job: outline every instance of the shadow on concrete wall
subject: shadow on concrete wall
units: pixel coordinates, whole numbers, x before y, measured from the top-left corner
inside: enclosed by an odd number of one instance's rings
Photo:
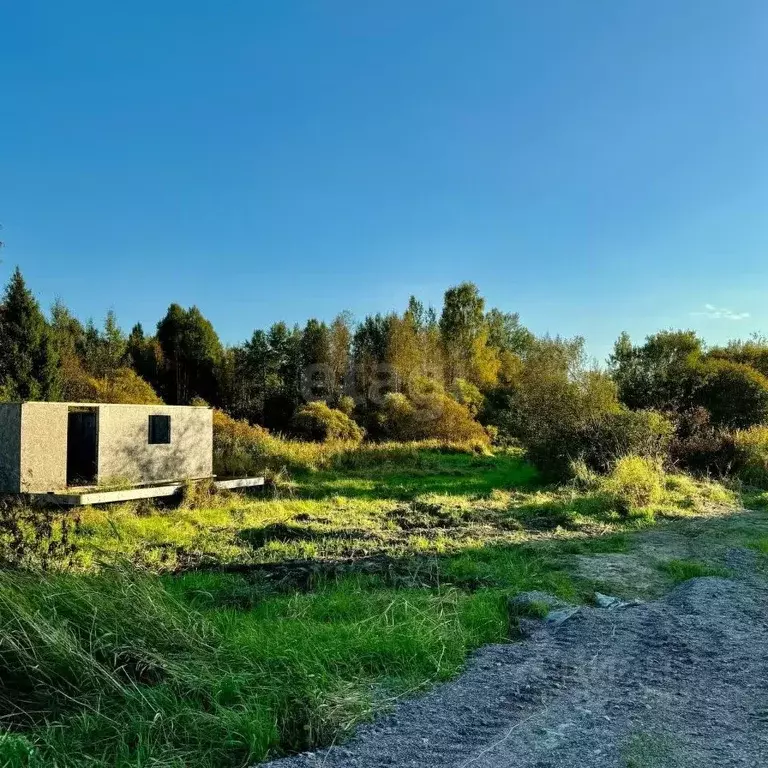
[[[190,452],[203,450],[199,439],[200,427],[194,424],[184,424],[183,419],[172,424],[171,444],[153,445],[146,442],[136,445],[128,444],[110,447],[110,455],[115,459],[117,464],[124,469],[111,477],[98,477],[99,485],[130,483],[150,483],[169,480],[176,481],[201,477],[199,472],[190,474]]]

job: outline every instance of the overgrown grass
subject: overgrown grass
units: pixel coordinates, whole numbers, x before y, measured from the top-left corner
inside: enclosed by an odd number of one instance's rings
[[[287,439],[269,433],[265,430],[230,419],[217,411],[214,415],[214,465],[218,474],[235,476],[263,472],[308,472],[322,470],[343,471],[385,466],[414,467],[436,463],[432,457],[439,455],[464,454],[490,455],[486,441],[449,442],[434,440],[415,442],[367,442],[335,440],[323,442],[315,442]]]
[[[749,543],[752,548],[764,555],[768,555],[768,537],[763,536]]]
[[[171,580],[119,569],[90,576],[0,574],[0,619],[4,628],[0,662],[4,671],[0,710],[14,737],[0,743],[1,765],[240,766],[274,755],[317,746],[342,736],[353,724],[401,696],[456,674],[470,648],[507,638],[506,594],[535,587],[570,594],[572,587],[533,556],[499,557],[485,556],[483,568],[469,570],[460,562],[447,567],[441,587],[392,587],[378,576],[355,576],[318,582],[312,592],[274,596],[244,575],[197,573]],[[28,746],[37,763],[27,761]],[[496,587],[477,587],[484,580]]]
[[[484,455],[457,451],[439,451],[429,444],[411,461],[408,447],[403,464],[392,459],[366,466],[350,461],[353,468],[334,472],[324,470],[300,473],[262,496],[204,495],[175,507],[154,507],[143,503],[79,511],[77,526],[67,540],[76,550],[68,560],[84,571],[126,559],[138,566],[162,573],[204,568],[237,569],[306,561],[326,567],[368,563],[383,558],[399,560],[476,551],[485,546],[519,545],[528,542],[577,540],[646,526],[658,516],[673,517],[736,504],[736,495],[715,484],[697,481],[681,475],[660,475],[661,494],[650,506],[634,507],[616,499],[612,478],[592,480],[590,486],[542,487],[535,471],[516,450]],[[0,531],[0,555],[5,542]]]
[[[67,527],[66,544],[36,556],[34,512],[27,511],[0,531],[0,551],[9,563],[14,543],[25,542],[28,556],[14,563],[31,572],[0,572],[0,678],[0,709],[7,732],[0,740],[0,766],[233,767],[340,739],[356,723],[404,696],[458,673],[470,649],[509,637],[508,596],[536,588],[572,601],[580,599],[583,587],[564,571],[562,554],[622,551],[628,547],[627,532],[650,523],[657,516],[687,516],[734,500],[717,486],[675,476],[659,476],[660,493],[647,508],[617,504],[600,479],[579,487],[545,488],[518,451],[490,453],[464,446],[359,446],[356,451],[299,444],[313,459],[276,491],[264,496],[190,495],[175,509],[140,505],[80,510]],[[46,530],[58,531],[56,520],[45,519]]]

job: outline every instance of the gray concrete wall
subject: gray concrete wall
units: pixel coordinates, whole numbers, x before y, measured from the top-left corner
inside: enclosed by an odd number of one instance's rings
[[[20,493],[20,452],[21,430],[21,405],[17,403],[0,403],[0,492],[9,493]]]
[[[21,491],[27,493],[41,493],[66,489],[67,459],[68,403],[28,402],[21,405],[21,459],[20,463]]]
[[[100,483],[107,484],[111,481],[152,482],[211,476],[213,472],[212,465],[212,411],[207,408],[165,406],[140,406],[103,404],[99,408],[99,436],[98,477]],[[148,444],[149,415],[170,415],[171,443],[166,445]]]
[[[103,485],[115,480],[140,483],[212,476],[212,410],[205,408],[159,406],[92,404],[98,411],[98,482]],[[62,490],[66,488],[68,415],[70,407],[81,405],[76,403],[55,403],[30,402],[0,404],[0,491],[34,493]],[[171,444],[149,445],[149,415],[169,415],[171,422]]]

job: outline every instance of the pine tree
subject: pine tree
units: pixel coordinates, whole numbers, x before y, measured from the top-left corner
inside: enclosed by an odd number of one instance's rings
[[[185,309],[175,303],[170,306],[166,315],[157,325],[157,336],[166,364],[166,385],[163,389],[172,404],[189,404],[196,396],[213,405],[219,404],[217,373],[224,356],[224,349],[212,325],[195,306]]]
[[[59,397],[59,381],[58,356],[53,341],[52,334],[36,300],[26,285],[18,267],[7,286],[0,312],[0,387],[9,400],[50,400]]]

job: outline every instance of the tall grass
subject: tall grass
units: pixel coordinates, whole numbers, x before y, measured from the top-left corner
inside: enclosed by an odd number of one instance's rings
[[[250,463],[270,456],[305,472],[298,475],[291,498],[190,495],[176,508],[127,505],[118,509],[82,511],[77,525],[65,539],[50,520],[42,527],[22,515],[0,532],[0,556],[18,566],[43,572],[0,571],[0,768],[233,768],[339,740],[357,723],[397,698],[457,673],[468,650],[506,638],[509,630],[506,597],[533,588],[576,599],[576,587],[553,560],[556,544],[585,531],[630,528],[632,521],[617,511],[618,500],[629,510],[634,504],[691,509],[719,500],[715,488],[684,477],[655,475],[655,468],[626,466],[606,477],[583,471],[578,481],[580,488],[542,488],[536,472],[517,451],[488,455],[483,447],[439,443],[354,445],[289,442],[250,432],[230,435],[233,458],[242,454]],[[13,561],[15,542],[37,542],[37,533],[51,529],[55,548],[34,549],[35,557]],[[243,573],[206,572],[192,568],[242,569]],[[60,574],[53,566],[80,570]],[[130,557],[133,567],[114,565]],[[525,542],[545,538],[545,547]],[[644,470],[654,469],[651,486]]]
[[[395,464],[405,467],[417,466],[428,452],[488,454],[488,445],[480,441],[454,443],[435,440],[412,442],[361,443],[354,441],[309,442],[287,439],[269,433],[264,429],[235,420],[218,411],[214,415],[214,471],[220,476],[240,476],[268,471],[301,471],[362,469],[383,464]]]
[[[7,766],[187,766],[213,767],[240,766],[275,755],[328,743],[389,699],[456,674],[470,648],[506,637],[507,621],[502,589],[392,589],[371,577],[346,578],[321,585],[316,592],[280,597],[251,594],[245,604],[242,597],[255,586],[239,576],[195,573],[173,581],[117,569],[90,577],[0,574],[0,673],[3,682],[0,709],[7,732],[0,739],[0,765]],[[519,588],[548,584],[544,568],[532,563],[518,572]]]

